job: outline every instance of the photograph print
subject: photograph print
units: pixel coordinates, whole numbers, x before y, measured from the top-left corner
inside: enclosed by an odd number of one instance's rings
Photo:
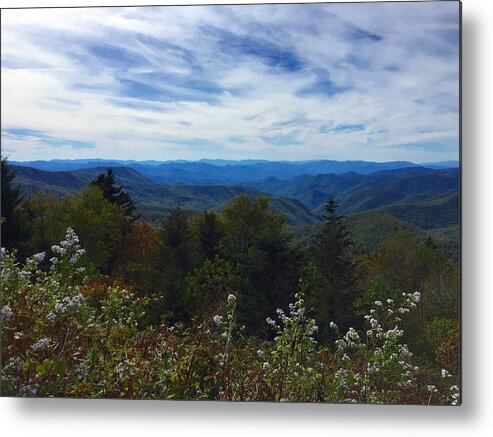
[[[103,398],[460,406],[461,402],[460,51],[461,5],[458,1],[387,2],[1,9],[1,397]]]

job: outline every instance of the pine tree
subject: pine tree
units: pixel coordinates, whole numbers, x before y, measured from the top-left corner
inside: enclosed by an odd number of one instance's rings
[[[204,258],[210,260],[214,260],[216,256],[220,254],[220,245],[223,235],[223,231],[220,225],[217,214],[213,211],[206,211],[198,216],[196,224],[199,246],[201,252]]]
[[[114,173],[111,168],[107,168],[106,173],[98,175],[91,183],[91,185],[96,186],[102,190],[104,198],[109,202],[118,205],[123,211],[125,216],[135,221],[138,217],[133,217],[136,207],[128,192],[124,191],[122,186],[116,186]]]
[[[357,279],[357,266],[350,257],[350,250],[353,244],[343,222],[343,217],[336,214],[337,202],[330,197],[325,207],[325,222],[319,233],[313,238],[311,249],[312,261],[318,273],[319,281],[311,297],[312,304],[314,308],[316,318],[322,329],[321,336],[327,338],[332,337],[328,324],[332,321],[336,322],[342,330],[347,329],[354,319],[354,311],[353,306],[356,295],[355,290]]]
[[[155,290],[159,292],[159,300],[153,310],[157,317],[165,316],[172,322],[188,320],[186,288],[186,277],[196,266],[195,260],[196,255],[193,249],[190,224],[186,213],[179,205],[168,211],[160,226],[160,236],[162,240],[162,244],[157,255],[155,269],[161,273],[156,276]]]
[[[235,269],[236,273],[243,279],[243,286],[239,293],[237,307],[239,323],[244,324],[248,333],[259,336],[267,336],[270,332],[265,320],[275,312],[277,308],[285,308],[294,297],[302,271],[302,250],[293,242],[292,235],[287,232],[284,226],[285,216],[269,209],[269,198],[264,196],[253,198],[247,195],[238,195],[221,213],[220,218],[225,234],[221,244],[224,249],[224,255]]]

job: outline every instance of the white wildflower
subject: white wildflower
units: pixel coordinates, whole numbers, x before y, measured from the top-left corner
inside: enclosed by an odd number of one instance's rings
[[[227,300],[228,304],[232,304],[236,302],[236,296],[232,294],[229,294],[227,298]]]
[[[51,339],[49,338],[44,338],[32,345],[32,349],[35,350],[39,351],[44,349],[51,344]]]
[[[46,253],[47,252],[41,252],[34,255],[33,254],[33,259],[37,262],[39,263],[43,261],[45,257]]]

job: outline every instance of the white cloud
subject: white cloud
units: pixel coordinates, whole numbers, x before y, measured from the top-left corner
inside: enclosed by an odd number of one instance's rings
[[[27,129],[44,133],[44,139],[2,137],[2,146],[14,160],[91,157],[147,159],[249,158],[286,159],[312,159],[317,158],[427,161],[458,158],[458,40],[458,4],[454,2],[400,3],[253,6],[12,10],[2,12],[2,130]],[[326,126],[363,125],[362,129],[341,132]],[[71,140],[92,144],[93,148],[71,148]],[[67,140],[67,147],[50,144],[50,137]]]

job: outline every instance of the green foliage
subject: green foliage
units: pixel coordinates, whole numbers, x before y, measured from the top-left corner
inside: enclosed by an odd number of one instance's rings
[[[189,310],[192,315],[197,318],[209,318],[217,312],[231,292],[238,293],[242,286],[242,279],[237,275],[229,262],[216,256],[215,260],[206,259],[203,265],[200,269],[196,269],[188,279],[187,284],[187,290],[186,294],[189,300]]]
[[[208,260],[214,260],[215,257],[220,254],[220,246],[224,233],[220,222],[217,215],[214,211],[206,211],[196,216],[192,224],[193,231],[195,231],[199,246],[199,250],[204,258]]]
[[[374,306],[374,302],[378,300],[382,300],[386,301],[389,299],[397,303],[399,303],[403,300],[402,295],[402,290],[389,287],[382,277],[376,277],[371,281],[369,289],[364,292],[361,301],[360,306],[363,312],[366,313]]]
[[[121,249],[117,261],[117,265],[115,271],[117,277],[124,278],[125,282],[129,284],[134,288],[137,295],[150,297],[154,293],[156,285],[156,279],[160,274],[156,261],[163,244],[159,231],[146,222],[140,224],[133,222],[127,224],[126,232],[122,235]]]
[[[423,302],[421,320],[436,317],[457,318],[459,309],[459,273],[457,268],[447,259],[442,251],[429,239],[425,242],[415,242],[409,234],[402,232],[387,241],[382,251],[369,261],[369,277],[381,276],[391,288],[416,290],[422,294]]]
[[[413,197],[404,199],[382,208],[396,217],[403,220],[425,229],[442,228],[452,226],[457,226],[459,223],[459,212],[460,204],[459,191],[450,194],[427,197],[423,199]]]
[[[160,273],[156,275],[155,290],[157,294],[155,301],[155,321],[163,315],[172,321],[186,321],[189,317],[187,306],[188,299],[186,285],[186,278],[196,265],[196,256],[194,250],[190,223],[186,213],[179,205],[168,212],[160,227],[160,236],[162,243],[155,261],[156,270]]]
[[[1,172],[1,234],[2,246],[9,248],[16,246],[26,237],[26,216],[21,203],[23,199],[20,188],[14,185],[14,181],[16,174],[9,166],[6,158],[1,157],[0,161],[1,165],[0,174]]]
[[[264,321],[276,308],[285,307],[292,299],[302,273],[304,258],[302,253],[298,247],[292,243],[290,236],[286,234],[280,228],[258,234],[255,240],[245,254],[237,257],[237,272],[244,280],[244,285],[238,297],[238,317],[241,323],[245,325],[249,333],[260,336],[264,336],[268,334]]]
[[[239,195],[226,207],[221,212],[221,220],[225,234],[223,245],[226,255],[235,260],[240,256],[246,253],[256,240],[258,235],[273,232],[278,232],[284,222],[284,216],[280,214],[276,214],[269,210],[269,199],[264,196],[258,196],[255,200],[246,195]]]
[[[15,258],[15,253],[2,252],[1,265],[2,269],[3,305],[1,322],[2,332],[2,394],[20,396],[88,396],[121,396],[125,393],[114,390],[100,392],[101,388],[117,382],[107,380],[111,360],[116,360],[121,354],[113,355],[135,331],[138,302],[125,290],[109,288],[100,308],[90,305],[87,295],[90,288],[83,264],[85,250],[80,247],[77,235],[69,228],[63,241],[52,249],[58,255],[50,259],[50,267],[46,270],[39,267],[47,254],[40,253],[30,257],[22,266]]]
[[[391,299],[382,302],[378,300],[374,302],[374,306],[365,317],[369,328],[366,332],[366,343],[355,329],[350,328],[345,335],[336,341],[337,349],[337,355],[340,367],[335,376],[334,382],[338,395],[342,397],[344,402],[355,403],[413,403],[404,397],[408,392],[417,393],[416,376],[419,369],[412,364],[412,354],[406,344],[401,343],[401,339],[404,333],[398,326],[401,321],[401,317],[415,308],[420,298],[419,293],[405,295],[405,301],[402,306],[397,304]],[[339,332],[337,326],[333,325],[334,329]]]
[[[376,300],[373,307],[365,317],[368,328],[364,337],[352,328],[336,341],[337,349],[336,354],[340,368],[335,372],[334,389],[342,401],[351,403],[414,404],[418,398],[428,396],[427,404],[448,404],[457,405],[459,401],[459,391],[457,386],[437,378],[435,373],[427,371],[423,373],[414,362],[414,357],[407,344],[401,342],[405,333],[399,327],[403,317],[416,309],[421,297],[419,293],[402,293],[399,303],[393,299]],[[420,381],[424,375],[433,377],[439,384],[435,385],[420,386]],[[447,370],[441,369],[442,378],[453,379]],[[337,326],[333,325],[334,331],[339,332]]]
[[[180,207],[168,208],[159,228],[127,219],[112,172],[80,193],[61,199],[52,194],[39,193],[22,206],[28,217],[30,240],[21,248],[37,254],[20,263],[15,252],[2,251],[3,305],[0,322],[2,330],[2,390],[6,393],[25,396],[116,397],[132,398],[252,400],[442,404],[459,403],[459,271],[442,250],[439,241],[414,232],[386,213],[371,213],[370,227],[361,226],[360,233],[375,232],[375,245],[367,255],[353,246],[354,223],[336,214],[337,205],[332,199],[326,204],[326,220],[317,226],[310,247],[302,250],[268,198],[240,195],[218,212],[211,211],[194,214]],[[236,191],[233,187],[204,188],[215,202]],[[204,187],[174,187],[184,199]],[[384,236],[389,223],[397,233],[389,238]],[[136,193],[148,186],[146,180],[140,180]],[[94,178],[94,168],[82,172]],[[172,189],[158,193],[173,196]],[[341,337],[335,323],[347,334]],[[278,322],[269,318],[277,312]],[[131,172],[126,176],[137,181]]]
[[[359,252],[374,253],[380,251],[383,247],[388,239],[403,231],[409,234],[414,241],[423,240],[427,239],[430,234],[420,228],[405,221],[399,219],[384,211],[377,210],[375,211],[360,213],[345,217],[344,221],[354,243],[354,249]]]
[[[460,355],[460,327],[457,320],[443,319],[434,319],[423,329],[422,340],[425,344],[425,350],[429,350],[432,359],[440,366],[448,369],[455,373],[459,373],[460,367],[459,357]]]
[[[112,269],[112,264],[117,255],[125,222],[124,216],[118,206],[107,202],[98,188],[89,187],[81,193],[71,198],[56,199],[54,195],[39,192],[36,196],[27,202],[27,209],[29,213],[31,222],[30,239],[27,244],[34,251],[48,251],[53,241],[60,240],[68,226],[78,229],[81,241],[87,251],[89,261],[94,264],[97,268],[107,272]]]

